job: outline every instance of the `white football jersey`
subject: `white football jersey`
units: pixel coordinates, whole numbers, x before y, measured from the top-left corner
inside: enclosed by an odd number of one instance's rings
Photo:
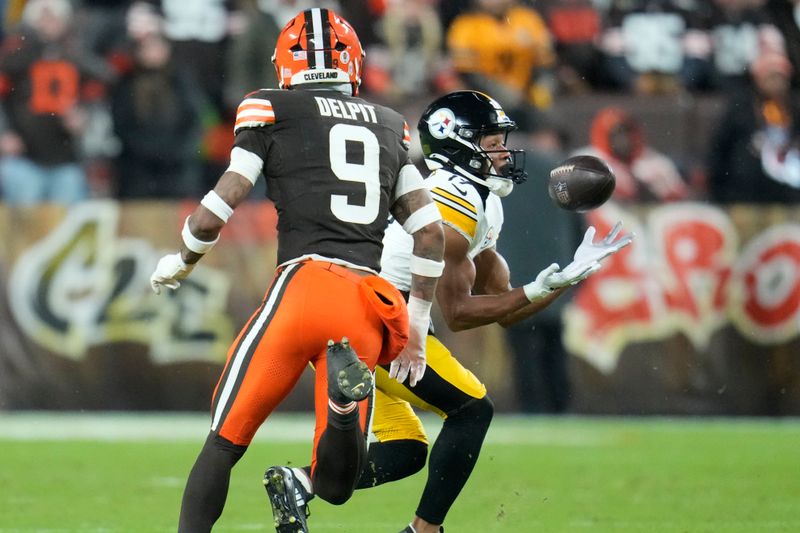
[[[498,196],[465,177],[445,169],[436,169],[424,181],[440,211],[444,224],[452,228],[464,237],[469,243],[468,255],[472,259],[485,249],[494,247],[500,233],[504,219],[501,200]],[[413,247],[413,237],[407,234],[398,222],[392,221],[385,232],[381,262],[381,275],[402,291],[410,290],[411,282],[410,263]]]

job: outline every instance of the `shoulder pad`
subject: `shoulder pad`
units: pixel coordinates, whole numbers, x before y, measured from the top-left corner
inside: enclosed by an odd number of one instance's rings
[[[435,172],[426,181],[433,198],[442,216],[444,222],[469,238],[475,237],[478,219],[483,210],[483,200],[473,184],[464,178],[447,172]]]

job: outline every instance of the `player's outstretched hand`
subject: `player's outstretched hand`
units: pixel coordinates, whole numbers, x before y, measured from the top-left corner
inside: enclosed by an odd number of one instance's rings
[[[601,265],[598,261],[582,262],[574,261],[562,270],[554,272],[547,277],[546,284],[553,289],[557,289],[574,285],[582,281],[600,269]]]
[[[632,233],[617,238],[622,226],[621,220],[612,229],[604,239],[597,243],[593,242],[596,230],[592,225],[588,228],[581,243],[575,252],[573,261],[562,270],[555,262],[540,272],[535,281],[527,284],[523,288],[528,299],[533,302],[544,298],[557,289],[577,284],[596,272],[601,268],[600,260],[617,252],[631,243],[634,237]]]
[[[171,289],[177,289],[180,285],[180,280],[185,279],[193,269],[194,264],[186,264],[179,253],[164,255],[159,261],[150,279],[151,287],[156,294],[161,294],[161,286]]]
[[[617,252],[632,242],[634,234],[630,233],[619,238],[617,237],[622,227],[622,222],[618,221],[608,234],[600,241],[596,243],[594,241],[596,230],[592,225],[586,231],[583,240],[577,249],[574,255],[574,263],[585,264],[599,261]]]

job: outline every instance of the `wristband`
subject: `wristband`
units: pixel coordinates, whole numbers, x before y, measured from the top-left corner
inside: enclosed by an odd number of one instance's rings
[[[440,277],[444,269],[445,264],[444,261],[437,261],[417,256],[412,254],[410,261],[410,272],[413,274],[429,277],[436,278]]]
[[[226,224],[233,212],[233,208],[228,205],[214,190],[210,190],[203,198],[200,203]]]
[[[432,307],[432,302],[414,296],[410,296],[407,305],[409,317],[413,317],[428,320],[430,316],[430,312]]]
[[[181,235],[184,243],[187,248],[194,253],[203,254],[207,253],[216,243],[219,239],[219,235],[212,241],[208,242],[199,240],[192,234],[188,224],[189,217],[186,217]]]

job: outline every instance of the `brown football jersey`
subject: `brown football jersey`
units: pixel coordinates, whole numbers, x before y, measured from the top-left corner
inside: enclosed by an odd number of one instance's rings
[[[314,254],[342,260],[378,271],[384,233],[399,171],[403,165],[411,163],[408,156],[409,132],[403,117],[393,110],[330,90],[276,90],[264,89],[248,95],[238,107],[235,130],[235,146],[256,154],[264,161],[263,173],[267,181],[268,195],[277,206],[279,239],[278,264],[307,255]]]

